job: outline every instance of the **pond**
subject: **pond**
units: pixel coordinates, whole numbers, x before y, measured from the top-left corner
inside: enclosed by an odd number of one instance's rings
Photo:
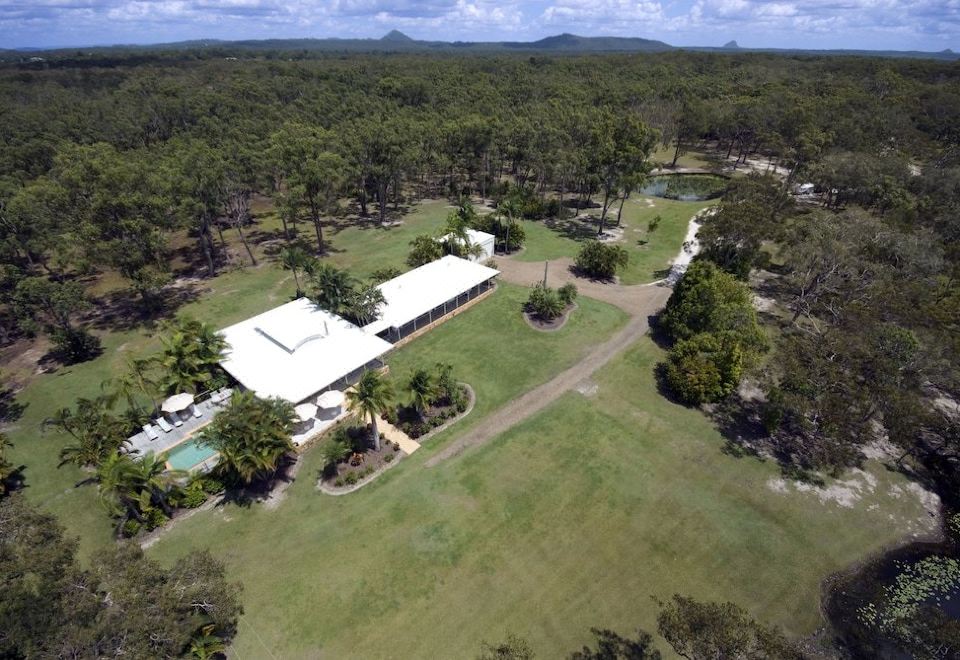
[[[938,556],[957,556],[957,547],[947,542],[935,543],[917,542],[887,552],[855,570],[828,583],[823,604],[825,613],[833,629],[837,642],[855,657],[866,657],[887,660],[909,660],[911,656],[900,649],[898,644],[874,629],[866,627],[858,614],[861,608],[876,600],[886,585],[890,585],[899,573],[929,557]],[[960,620],[960,590],[955,586],[937,594],[937,599],[928,598],[926,604],[936,606],[950,619]]]
[[[717,175],[707,174],[676,174],[672,175],[659,175],[648,178],[644,185],[638,191],[645,195],[681,201],[702,201],[720,197],[726,188],[728,182],[726,178]]]

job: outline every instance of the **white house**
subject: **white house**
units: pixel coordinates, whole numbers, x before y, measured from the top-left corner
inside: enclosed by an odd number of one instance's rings
[[[300,298],[226,328],[220,332],[229,345],[228,354],[221,366],[244,387],[263,397],[278,397],[297,404],[332,386],[343,387],[353,383],[364,370],[384,366],[380,358],[393,347],[389,342],[363,331],[355,325],[318,307],[307,298]]]
[[[483,263],[494,256],[495,240],[495,236],[491,234],[472,229],[466,229],[470,246],[479,246],[482,250],[482,254],[476,255],[469,255],[464,258],[474,262]],[[442,242],[454,241],[457,240],[452,234],[448,234],[438,239]]]

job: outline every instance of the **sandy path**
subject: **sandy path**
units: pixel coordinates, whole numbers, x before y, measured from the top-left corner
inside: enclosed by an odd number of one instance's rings
[[[425,466],[432,467],[463,452],[469,448],[483,444],[539,412],[584,381],[647,333],[650,319],[662,309],[672,292],[672,283],[677,280],[700,247],[694,237],[699,226],[696,214],[690,221],[687,242],[672,263],[676,265],[666,280],[650,284],[627,286],[616,283],[604,283],[578,277],[569,269],[573,262],[570,258],[555,259],[549,263],[547,276],[550,287],[557,287],[568,282],[574,282],[580,294],[620,307],[631,316],[629,323],[612,337],[592,350],[580,361],[548,381],[509,402],[493,413],[480,425],[467,432],[426,461]],[[528,286],[543,280],[545,265],[541,262],[524,262],[497,256],[496,261],[503,281]]]
[[[630,305],[634,315],[626,326],[615,335],[594,349],[579,362],[548,381],[511,401],[492,414],[480,425],[472,429],[429,459],[424,465],[432,467],[461,453],[468,448],[485,443],[542,410],[589,377],[645,334],[649,328],[648,317],[660,310],[670,295],[671,289],[666,286],[619,287],[630,290],[643,289],[643,294],[633,290]]]

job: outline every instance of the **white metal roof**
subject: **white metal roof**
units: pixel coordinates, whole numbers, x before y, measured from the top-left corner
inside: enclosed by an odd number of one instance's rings
[[[492,234],[468,228],[466,231],[471,245],[479,245],[492,244],[495,238],[496,237]],[[442,236],[440,240],[445,241],[453,238],[453,234],[447,234]]]
[[[248,389],[263,397],[274,396],[298,403],[391,349],[392,345],[376,336],[365,333],[351,323],[316,306],[306,298],[301,298],[219,331],[230,345],[227,357],[220,365]]]
[[[499,274],[497,270],[455,256],[449,255],[405,273],[378,286],[387,302],[381,308],[378,320],[364,327],[365,332],[374,334],[390,327],[399,327],[438,306]]]

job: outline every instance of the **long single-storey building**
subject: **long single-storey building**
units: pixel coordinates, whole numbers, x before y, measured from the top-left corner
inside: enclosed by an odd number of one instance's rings
[[[449,255],[400,275],[379,285],[387,303],[380,309],[379,318],[362,329],[366,333],[378,336],[395,343],[428,326],[470,302],[490,289],[500,271],[465,259]]]
[[[240,385],[262,397],[279,397],[295,404],[303,402],[328,389],[343,389],[355,383],[365,370],[384,367],[383,356],[399,341],[454,312],[490,289],[499,271],[458,257],[446,256],[378,285],[387,303],[380,308],[378,319],[362,328],[319,307],[306,298],[298,299],[219,331],[229,344],[227,358],[220,364]]]

